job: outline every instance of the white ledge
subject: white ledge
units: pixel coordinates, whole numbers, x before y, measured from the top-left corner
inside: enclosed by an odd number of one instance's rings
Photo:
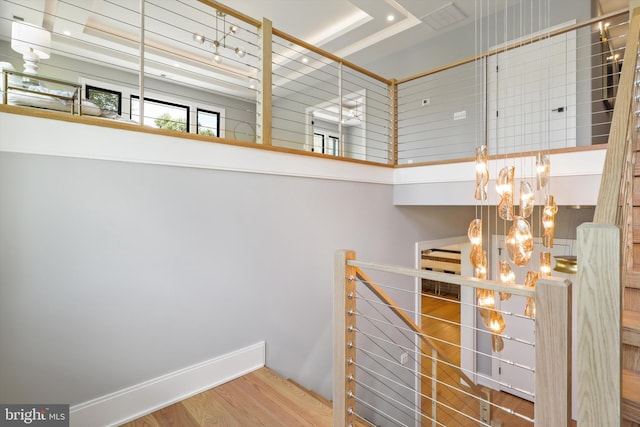
[[[236,146],[232,145],[211,143],[177,137],[117,129],[0,112],[0,128],[2,132],[0,151],[175,166],[347,181],[394,185],[394,205],[476,205],[473,198],[475,175],[474,162],[465,162],[401,168],[392,168]],[[559,204],[568,205],[582,204],[591,206],[596,202],[606,149],[551,154],[552,192]],[[488,162],[491,178],[496,176],[499,169],[508,164],[516,166],[516,179],[535,177],[535,157],[528,156],[520,158],[499,159]],[[488,203],[496,203],[495,197],[490,196]]]
[[[393,185],[393,170],[389,168],[330,159],[255,149],[225,144],[210,143],[184,138],[131,131],[0,112],[0,127],[2,134],[0,141],[0,151],[142,163],[278,175],[385,184]]]

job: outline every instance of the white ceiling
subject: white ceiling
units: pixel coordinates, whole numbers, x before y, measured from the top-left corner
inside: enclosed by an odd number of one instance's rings
[[[350,55],[357,53],[360,60],[371,61],[416,44],[473,22],[477,14],[475,0],[221,0],[225,5],[253,18],[260,19],[266,17],[272,21],[274,27],[334,54],[349,59]],[[89,60],[121,67],[135,67],[137,49],[138,1],[130,0],[0,0],[0,38],[10,39],[10,24],[14,16],[22,17],[25,21],[44,26],[53,32],[53,44],[59,55],[81,57]],[[145,12],[153,18],[145,20],[147,31],[144,39],[150,46],[147,59],[152,62],[147,71],[181,80],[185,84],[196,84],[240,96],[246,96],[246,82],[255,75],[255,69],[250,66],[257,49],[250,43],[245,47],[250,54],[241,62],[226,60],[221,64],[212,64],[212,47],[206,43],[200,46],[191,39],[194,31],[213,38],[215,14],[210,7],[195,0],[146,0]],[[424,20],[429,15],[452,3],[465,16],[460,20],[437,31]],[[628,0],[599,0],[602,14],[628,7]],[[293,56],[283,52],[277,66],[283,66]],[[243,36],[240,30],[237,40],[229,39],[230,43],[241,44]],[[255,36],[247,33],[244,39],[255,40]],[[63,36],[63,31],[70,31],[71,37]],[[240,28],[247,28],[247,24],[239,23]],[[387,20],[390,15],[395,16],[393,21]],[[393,43],[381,43],[391,38]]]

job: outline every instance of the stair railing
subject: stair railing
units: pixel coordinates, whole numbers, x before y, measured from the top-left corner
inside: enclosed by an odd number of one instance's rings
[[[640,8],[633,8],[630,15],[630,27],[627,36],[624,59],[609,136],[607,153],[593,222],[581,225],[577,232],[578,264],[577,282],[578,286],[577,329],[578,351],[577,366],[577,417],[578,425],[620,425],[622,416],[621,393],[621,321],[623,265],[633,265],[632,242],[632,213],[633,147],[636,143],[636,118],[633,107],[635,90],[640,82],[638,75],[638,52],[640,32]]]
[[[480,402],[478,418],[472,421],[478,425],[491,426],[490,408],[494,405],[489,401],[487,391],[476,384],[470,378],[475,372],[465,372],[449,360],[436,341],[428,337],[418,324],[364,273],[362,269],[373,270],[390,274],[430,280],[476,289],[487,289],[497,292],[505,292],[535,299],[537,308],[535,322],[535,388],[536,392],[535,421],[538,426],[568,426],[570,421],[571,377],[570,359],[571,353],[571,282],[551,277],[539,279],[534,289],[518,285],[504,285],[498,282],[465,277],[432,271],[357,261],[354,251],[338,251],[335,256],[334,309],[334,427],[353,426],[361,416],[358,407],[360,403],[358,372],[374,377],[375,372],[359,368],[357,356],[359,346],[355,344],[358,332],[357,318],[362,314],[357,302],[361,298],[355,284],[361,283],[375,296],[382,306],[387,308],[402,324],[419,337],[415,344],[417,353],[426,356],[431,352],[440,360],[452,368],[456,376],[467,385],[462,400]],[[433,425],[442,425],[433,414],[425,414],[424,419],[432,421]],[[429,349],[423,354],[420,350],[420,343]],[[419,390],[412,390],[416,397],[420,395]],[[420,417],[416,417],[416,424],[422,423]],[[380,382],[391,381],[383,376]],[[385,340],[390,340],[391,336],[385,333]],[[438,379],[432,379],[432,384],[439,383]],[[416,411],[420,410],[420,404],[416,403]]]

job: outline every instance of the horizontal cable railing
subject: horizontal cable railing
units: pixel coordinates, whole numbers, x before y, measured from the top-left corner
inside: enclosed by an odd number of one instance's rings
[[[44,33],[50,36],[49,58],[40,58],[35,76],[27,80],[34,94],[9,86],[7,104],[66,111],[52,103],[50,94],[53,81],[78,85],[83,115],[121,123],[140,124],[151,127],[215,138],[224,138],[254,142],[256,123],[256,95],[258,67],[256,27],[195,1],[180,0],[178,9],[158,0],[145,0],[142,12],[139,3],[116,4],[107,2],[98,8],[83,3],[61,0],[53,10],[39,10],[37,4],[3,0],[7,6],[26,16],[43,13]],[[14,48],[15,38],[0,49],[0,61],[4,63],[2,69],[20,69],[21,55]],[[26,86],[27,79],[14,79],[15,86]],[[27,25],[16,18],[6,26]]]
[[[37,74],[68,84],[63,89],[76,93],[82,100],[82,110],[73,107],[73,98],[59,108],[50,108],[64,103],[59,92],[50,96],[45,80],[31,79],[33,85],[26,88],[27,80],[13,76],[6,100],[8,104],[73,112],[115,121],[180,132],[272,146],[292,150],[384,164],[393,163],[394,123],[390,110],[391,98],[390,81],[270,27],[264,35],[264,22],[243,15],[218,2],[207,0],[176,0],[179,7],[157,0],[120,4],[108,2],[97,8],[67,0],[61,0],[55,10],[40,10],[41,5],[3,0],[9,7],[24,11],[23,15],[44,14],[42,32],[50,36],[50,57],[41,59]],[[20,56],[8,42],[0,51],[3,69],[19,70]]]
[[[393,143],[390,134],[393,125],[389,114],[390,102],[389,84],[384,80],[378,77],[283,33],[274,30],[272,60],[273,87],[272,92],[272,145],[321,154],[386,164],[390,163]]]
[[[508,425],[567,425],[570,411],[570,283],[554,278],[540,279],[535,289],[516,285],[508,285],[445,273],[356,261],[354,252],[341,251],[336,254],[335,277],[335,336],[334,377],[334,426],[348,425],[360,418],[377,425],[491,426],[495,419]],[[535,319],[516,312],[497,309],[507,326],[498,332],[461,319],[475,319],[484,309],[474,301],[477,289],[486,289],[493,293],[509,292],[513,298],[534,299],[539,304]],[[422,290],[426,280],[460,287],[463,297],[447,296]],[[498,376],[478,367],[488,364],[510,371]],[[522,377],[532,378],[529,386],[509,382]],[[493,340],[503,340],[506,351],[492,347]],[[531,330],[531,336],[518,336],[510,330]],[[375,283],[366,272],[382,276]],[[510,327],[514,322],[524,322],[527,326]],[[461,363],[461,359],[474,359],[476,363]]]
[[[410,164],[471,158],[476,145],[487,143],[490,155],[599,144],[607,141],[624,52],[623,45],[629,26],[624,10],[582,23],[540,32],[537,36],[494,47],[473,58],[393,82],[271,27],[268,39],[260,36],[264,23],[212,0],[177,0],[178,8],[157,0],[120,4],[108,2],[98,8],[67,0],[58,1],[56,10],[14,0],[2,0],[17,16],[40,14],[51,39],[49,57],[40,59],[37,74],[59,81],[59,85],[13,76],[8,85],[6,103],[74,113],[210,137],[267,145],[302,152],[388,164]],[[0,42],[0,60],[5,68],[20,71],[21,56],[9,40]],[[79,86],[78,101],[67,95]],[[486,39],[499,40],[498,34]]]
[[[624,53],[624,43],[628,29],[628,15],[625,10],[582,23],[555,28],[489,49],[476,57],[398,81],[398,165],[466,159],[473,157],[475,145],[487,144],[490,156],[547,149],[563,149],[607,142]],[[487,39],[497,39],[491,35]]]

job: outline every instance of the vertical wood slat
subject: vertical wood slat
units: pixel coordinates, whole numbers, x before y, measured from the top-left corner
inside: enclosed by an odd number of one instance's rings
[[[272,145],[272,50],[272,23],[269,19],[264,18],[261,25],[258,30],[261,55],[260,92],[261,96],[259,100],[259,104],[256,111],[260,114],[256,122],[260,128],[258,134],[258,138],[257,142],[266,145]]]
[[[538,280],[535,287],[536,293],[535,357],[536,363],[535,388],[536,392],[535,413],[536,425],[545,426],[569,426],[571,415],[571,299],[572,289],[570,281],[551,277],[545,277]]]
[[[355,268],[347,265],[347,260],[355,260],[355,251],[342,250],[335,253],[334,264],[333,339],[333,427],[345,427],[353,423],[353,416],[347,412],[348,408],[353,405],[353,399],[348,399],[347,395],[350,390],[355,394],[355,381],[348,381],[349,375],[355,376],[355,365],[347,362],[350,358],[355,361],[355,332],[348,332],[348,324],[355,326],[355,316],[347,315],[350,309],[355,311]],[[347,348],[350,341],[354,346]],[[353,297],[348,299],[350,292]]]
[[[612,426],[621,425],[621,288],[620,231],[618,227],[608,224],[585,223],[578,227],[578,263],[577,284],[579,282],[577,316],[577,379],[578,425],[589,426]]]

